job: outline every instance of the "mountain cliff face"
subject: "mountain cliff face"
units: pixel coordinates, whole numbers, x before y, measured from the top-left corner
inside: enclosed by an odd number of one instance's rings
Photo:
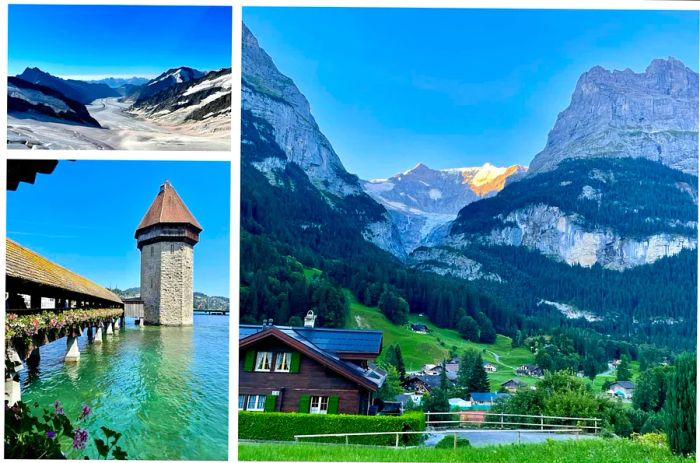
[[[67,97],[59,92],[48,87],[31,83],[16,77],[8,77],[8,113],[17,116],[21,115],[29,117],[44,116],[61,122],[74,123],[95,127],[100,127],[99,123],[91,116],[84,105]]]
[[[348,173],[326,137],[322,133],[310,111],[309,103],[290,79],[279,72],[269,55],[262,49],[249,29],[243,25],[242,89],[242,108],[244,118],[259,119],[269,124],[271,140],[284,154],[284,158],[271,155],[256,159],[251,165],[265,176],[272,186],[286,186],[286,167],[291,163],[301,169],[318,192],[332,208],[345,209],[355,215],[359,229],[366,240],[402,259],[406,257],[398,233],[388,213],[364,192],[358,178]],[[253,141],[244,137],[242,142],[245,146]],[[346,209],[348,204],[353,204],[355,208]]]
[[[50,88],[59,92],[70,99],[86,105],[99,98],[115,97],[119,95],[117,91],[103,83],[91,83],[77,80],[63,79],[52,75],[37,68],[26,68],[24,72],[16,77],[25,81]]]
[[[697,153],[698,141],[698,75],[675,58],[653,60],[644,73],[635,73],[628,69],[621,71],[609,71],[597,66],[582,75],[579,80],[573,93],[569,107],[559,114],[554,127],[549,134],[546,146],[532,161],[529,171],[531,175],[554,169],[563,159],[599,157],[639,157],[660,162],[672,168],[697,175],[698,165]]]
[[[482,198],[493,196],[507,184],[522,178],[527,170],[524,166],[496,167],[486,162],[483,166],[440,170],[431,169],[422,163],[409,170],[386,179],[363,181],[362,186],[367,193],[387,208],[400,234],[405,249],[408,254],[417,247],[437,242],[447,233],[447,224],[456,218],[457,214],[464,206]]]
[[[588,267],[598,264],[607,269],[620,270],[653,263],[662,258],[675,256],[683,250],[697,248],[697,229],[698,75],[676,60],[654,60],[643,74],[636,74],[629,70],[609,72],[597,66],[581,76],[574,92],[570,106],[560,114],[543,151],[535,157],[525,178],[506,187],[497,196],[466,205],[450,227],[449,234],[436,243],[458,254],[474,247],[520,246],[539,251],[549,258],[569,264]],[[423,251],[410,260],[424,267],[431,265],[439,272],[445,273],[446,258],[437,266],[434,254]]]

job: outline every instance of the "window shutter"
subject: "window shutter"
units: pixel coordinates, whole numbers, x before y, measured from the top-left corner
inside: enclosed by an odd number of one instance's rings
[[[337,396],[330,396],[329,398],[327,414],[338,414],[339,402],[339,397]]]
[[[310,409],[310,396],[308,395],[303,395],[300,397],[299,404],[299,412],[302,413],[309,413]]]
[[[300,356],[299,352],[291,352],[290,369],[290,373],[298,373],[300,369]]]
[[[267,412],[275,412],[276,410],[276,404],[277,398],[278,396],[271,395],[267,395],[265,399],[264,407],[264,411]]]
[[[248,372],[252,372],[254,368],[255,358],[255,351],[249,350],[250,351],[246,351],[245,361],[244,362],[244,371]]]

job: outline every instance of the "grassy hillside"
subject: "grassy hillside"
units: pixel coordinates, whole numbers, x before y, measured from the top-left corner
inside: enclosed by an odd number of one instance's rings
[[[566,463],[635,463],[644,462],[667,463],[682,463],[695,461],[695,458],[685,458],[674,456],[665,448],[656,447],[626,439],[584,439],[586,440],[551,441],[541,444],[508,445],[480,447],[463,447],[456,449],[374,447],[360,446],[324,445],[306,443],[286,444],[238,444],[238,460],[271,461],[313,461],[402,462],[526,462],[530,461]]]
[[[460,355],[468,348],[479,350],[484,360],[496,364],[499,371],[488,374],[492,389],[496,391],[502,383],[516,376],[514,371],[521,363],[534,363],[534,355],[525,348],[512,348],[510,338],[498,334],[495,344],[483,344],[471,342],[464,339],[454,330],[440,328],[431,323],[427,318],[414,314],[409,315],[409,322],[425,324],[431,331],[427,334],[414,333],[408,326],[398,326],[393,324],[376,308],[368,307],[362,304],[348,291],[347,296],[350,301],[350,313],[347,327],[352,328],[376,329],[384,331],[384,346],[399,344],[407,371],[418,371],[424,364],[437,363],[449,357],[449,350],[454,346]],[[536,382],[535,378],[517,377],[530,385]]]

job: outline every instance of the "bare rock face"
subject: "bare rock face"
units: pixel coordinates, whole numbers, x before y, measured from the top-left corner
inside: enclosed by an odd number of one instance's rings
[[[546,146],[531,162],[529,171],[530,175],[554,169],[565,158],[608,157],[640,157],[660,162],[672,168],[696,175],[698,171],[698,74],[674,58],[653,60],[644,73],[635,73],[628,69],[621,71],[609,71],[599,66],[594,67],[580,77],[568,108],[559,114],[554,127],[549,134]]]
[[[243,31],[242,87],[242,110],[251,112],[253,116],[264,120],[270,124],[274,141],[286,155],[287,159],[301,168],[315,187],[325,196],[330,195],[341,201],[352,196],[366,196],[357,177],[347,172],[328,139],[324,136],[311,113],[309,102],[290,79],[279,71],[268,54],[260,47],[257,40],[244,24]],[[359,225],[366,240],[402,259],[406,257],[400,238],[388,215],[384,213],[379,218],[363,219]],[[284,164],[276,158],[255,163],[254,167],[261,171],[272,184],[276,184],[276,172],[284,170]],[[370,216],[358,210],[358,217]],[[327,199],[331,205],[333,200]]]
[[[478,262],[465,256],[455,249],[447,247],[433,247],[431,248],[423,247],[414,251],[410,256],[408,263],[413,267],[422,271],[428,271],[442,275],[447,275],[471,281],[481,279],[502,282],[502,278],[497,274],[485,272],[482,265]]]
[[[505,217],[501,217],[501,225],[492,229],[489,233],[474,237],[454,236],[450,239],[452,246],[458,247],[463,243],[474,240],[482,244],[491,245],[524,246],[531,249],[535,249],[552,258],[573,265],[588,267],[598,264],[609,269],[620,270],[646,264],[650,264],[661,258],[675,255],[684,249],[693,249],[697,247],[697,238],[683,234],[660,233],[651,235],[641,239],[621,236],[613,230],[587,227],[580,217],[575,214],[567,214],[556,207],[543,204],[539,204],[514,211]]]

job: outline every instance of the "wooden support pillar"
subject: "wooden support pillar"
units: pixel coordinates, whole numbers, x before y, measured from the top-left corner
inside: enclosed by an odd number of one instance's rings
[[[139,317],[138,322],[139,325],[142,329],[144,326],[144,317]]]
[[[28,367],[31,368],[38,368],[40,364],[40,351],[39,347],[35,347],[31,352],[29,356],[26,361]]]
[[[105,334],[109,336],[109,335],[113,335],[113,323],[112,321],[108,321],[106,326],[106,330]]]
[[[6,359],[19,364],[15,367],[14,372],[5,372],[5,399],[10,407],[16,403],[21,400],[21,390],[18,371],[24,369],[19,356],[12,346],[6,346]]]
[[[92,325],[88,325],[87,328],[87,334],[88,342],[93,342],[94,337],[93,334],[93,327]]]
[[[67,337],[67,352],[65,358],[65,362],[79,362],[80,358],[80,353],[78,347],[78,337],[72,335]]]
[[[102,326],[104,325],[100,321],[96,327],[94,342],[95,344],[102,343],[103,333],[103,331]]]

